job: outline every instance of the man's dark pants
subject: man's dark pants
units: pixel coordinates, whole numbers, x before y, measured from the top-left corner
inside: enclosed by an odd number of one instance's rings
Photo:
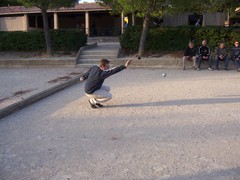
[[[229,60],[228,57],[229,56],[225,56],[223,59],[219,59],[221,58],[217,56],[216,55],[215,60],[216,69],[219,69],[219,62],[220,60],[225,62],[225,69],[229,68],[228,67]]]
[[[233,56],[233,60],[235,64],[237,67],[237,69],[240,69],[240,58],[234,58]]]
[[[202,67],[201,66],[201,64],[203,60],[207,60],[208,62],[209,67],[211,68],[212,64],[211,62],[211,58],[208,56],[205,57],[207,58],[203,58],[202,56],[199,56],[198,63],[198,68]]]

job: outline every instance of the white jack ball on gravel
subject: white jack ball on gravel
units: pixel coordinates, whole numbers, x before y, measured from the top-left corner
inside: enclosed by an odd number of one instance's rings
[[[162,76],[165,77],[168,75],[165,73],[163,73]]]

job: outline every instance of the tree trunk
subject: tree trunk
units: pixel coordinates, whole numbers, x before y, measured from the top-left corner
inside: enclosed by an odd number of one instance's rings
[[[47,14],[47,10],[43,8],[40,10],[42,11],[43,21],[44,31],[45,39],[47,50],[47,55],[52,56],[53,54],[53,50],[51,40],[49,29],[49,26]]]
[[[135,13],[136,12],[132,11],[132,26],[135,26]]]
[[[149,28],[150,14],[148,13],[146,13],[143,24],[143,28],[141,36],[139,48],[138,53],[139,56],[142,56],[144,54],[146,41],[148,33]]]
[[[229,25],[230,17],[230,10],[228,8],[227,15],[227,19]]]

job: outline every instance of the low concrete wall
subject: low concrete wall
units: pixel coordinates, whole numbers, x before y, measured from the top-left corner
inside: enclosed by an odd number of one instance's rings
[[[35,60],[28,60],[25,59],[21,60],[0,60],[0,67],[73,67],[77,64],[76,63],[74,59],[64,60],[41,60],[43,59]]]
[[[181,58],[168,58],[164,59],[156,58],[143,58],[140,60],[133,60],[132,63],[131,67],[154,67],[171,68],[182,68],[183,62]],[[112,60],[111,63],[114,66],[122,65],[129,59],[123,58],[118,58],[120,59]],[[232,60],[229,61],[229,62],[229,68],[235,71],[236,67]],[[192,68],[193,64],[193,62],[189,60],[186,64],[186,68]],[[205,69],[208,68],[208,62],[204,61],[200,67]],[[224,62],[220,62],[220,68],[224,68]],[[212,65],[213,69],[215,67],[214,60],[212,60]]]

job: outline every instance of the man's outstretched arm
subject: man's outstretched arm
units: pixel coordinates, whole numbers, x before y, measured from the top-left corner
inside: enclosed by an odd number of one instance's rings
[[[132,59],[129,59],[125,64],[126,69],[130,64],[131,66]]]
[[[104,71],[103,72],[101,75],[101,77],[105,79],[106,78],[107,78],[112,75],[117,73],[125,69],[131,64],[132,60],[133,59],[129,59],[125,64],[126,65],[122,65],[108,70]]]

